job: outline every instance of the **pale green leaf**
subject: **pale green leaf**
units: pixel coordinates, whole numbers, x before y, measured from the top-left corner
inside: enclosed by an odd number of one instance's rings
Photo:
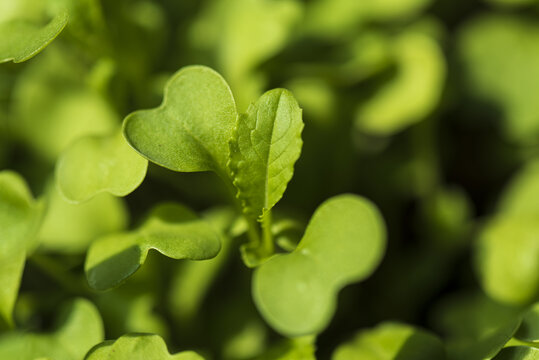
[[[43,203],[35,201],[23,178],[15,172],[5,170],[0,172],[0,327],[2,322],[12,325],[12,312],[17,295],[24,266],[27,251],[34,239],[42,218],[43,208]]]
[[[525,346],[512,346],[501,350],[499,354],[492,359],[494,360],[539,360],[539,349],[537,348]]]
[[[314,336],[306,336],[290,339],[286,339],[276,346],[273,347],[268,350],[261,356],[256,358],[256,360],[316,360],[315,353],[316,348],[314,343],[316,339]]]
[[[189,172],[212,170],[224,176],[229,155],[228,142],[232,137],[237,115],[233,96],[226,82],[218,73],[204,66],[190,66],[182,69],[171,78],[166,87],[162,105],[156,109],[137,111],[126,117],[124,121],[124,133],[127,140],[137,151],[149,160],[174,171]]]
[[[59,324],[54,332],[47,334],[20,332],[10,332],[0,336],[0,358],[14,360],[34,360],[38,358],[49,358],[55,360],[80,360],[91,347],[103,340],[104,332],[100,315],[92,303],[84,299],[77,299],[64,308],[58,319]]]
[[[97,238],[106,234],[124,230],[127,226],[129,216],[123,199],[118,198],[106,193],[100,194],[86,202],[81,204],[70,204],[60,194],[55,185],[51,184],[47,191],[47,198],[48,206],[38,236],[40,246],[44,249],[62,253],[80,253],[85,251],[90,243]]]
[[[127,143],[120,132],[109,136],[90,136],[81,138],[70,146],[59,158],[56,169],[56,177],[60,192],[69,200],[77,202],[85,201],[102,192],[108,192],[116,196],[126,196],[141,184],[146,174],[147,161],[134,151]]]
[[[539,303],[535,303],[523,316],[521,324],[515,336],[519,340],[527,342],[539,343]]]
[[[539,160],[534,160],[529,162],[512,178],[510,183],[504,190],[498,204],[498,213],[505,214],[514,216],[539,215]]]
[[[440,339],[426,331],[404,324],[387,322],[377,326],[376,328],[360,332],[353,340],[338,347],[332,356],[332,360],[429,360],[433,359],[442,360],[446,358],[444,347]]]
[[[238,191],[237,196],[242,203],[243,208],[246,213],[259,219],[281,199],[288,183],[293,175],[293,167],[300,155],[302,146],[301,133],[304,125],[301,116],[301,110],[291,93],[283,89],[275,89],[265,93],[257,102],[249,107],[246,114],[239,117],[235,137],[230,146],[230,158],[229,167],[231,171],[234,184]]]
[[[446,68],[444,56],[438,44],[433,38],[418,31],[407,31],[396,37],[392,45],[395,59],[398,68],[394,77],[385,84],[370,98],[365,103],[360,105],[356,114],[356,125],[361,130],[374,135],[390,135],[422,120],[432,113],[440,100],[445,80]]]
[[[89,284],[95,289],[104,290],[117,286],[134,273],[145,261],[149,250],[154,249],[167,256],[176,259],[204,260],[215,257],[220,249],[220,236],[209,224],[187,208],[178,204],[161,204],[153,210],[146,221],[136,231],[108,235],[96,240],[90,247],[86,258],[85,269]]]
[[[182,352],[172,355],[169,353],[166,345],[162,338],[156,335],[144,334],[127,334],[114,341],[107,341],[94,347],[86,356],[84,360],[176,360],[205,360],[201,356],[191,351]]]
[[[369,276],[381,261],[385,248],[385,229],[382,217],[372,203],[356,195],[341,195],[325,201],[315,212],[298,247],[291,254],[275,255],[255,270],[252,291],[255,302],[259,310],[269,324],[278,331],[289,336],[303,335],[320,332],[327,326],[335,309],[336,296],[341,288],[350,283],[357,282]]]
[[[41,26],[25,20],[15,19],[0,23],[0,33],[4,35],[0,39],[0,63],[11,61],[17,63],[25,61],[33,57],[41,51],[60,34],[66,25],[68,20],[68,15],[67,11],[62,11],[57,15],[45,26]]]

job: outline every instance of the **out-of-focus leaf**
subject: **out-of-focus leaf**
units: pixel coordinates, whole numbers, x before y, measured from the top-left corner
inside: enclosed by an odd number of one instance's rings
[[[52,161],[73,141],[85,135],[102,135],[111,133],[117,128],[119,121],[118,116],[98,92],[89,88],[85,83],[85,77],[88,71],[78,58],[72,54],[59,48],[52,46],[49,50],[30,64],[20,76],[14,91],[13,114],[9,125],[13,129],[13,133],[23,140],[40,156],[48,160]]]
[[[35,202],[23,178],[15,172],[5,170],[0,172],[0,328],[3,322],[10,326],[12,325],[12,312],[19,288],[28,248],[33,241],[42,218],[43,208],[43,202]]]
[[[114,341],[106,341],[93,348],[86,356],[84,360],[145,360],[149,359],[156,360],[204,360],[201,356],[191,351],[187,351],[171,355],[168,351],[167,347],[163,339],[156,335],[144,334],[127,334]]]
[[[494,4],[495,4],[506,7],[516,7],[528,5],[532,4],[536,4],[538,2],[535,0],[485,0]]]
[[[301,115],[301,109],[291,93],[283,89],[275,89],[265,93],[257,102],[249,107],[245,115],[239,116],[235,136],[230,145],[230,160],[228,165],[232,173],[233,183],[238,190],[237,197],[241,201],[244,212],[255,218],[261,219],[282,197],[293,174],[293,167],[300,155],[302,146],[301,133],[304,126]]]
[[[512,178],[510,183],[504,190],[501,198],[498,204],[498,213],[505,214],[514,216],[539,215],[539,161],[533,160],[528,163]]]
[[[4,35],[0,39],[0,63],[10,61],[17,63],[25,61],[33,57],[41,51],[51,42],[57,37],[66,25],[68,20],[68,15],[67,11],[63,11],[56,15],[46,26],[40,26],[26,20],[12,20],[0,23],[0,33]]]
[[[424,119],[431,113],[438,104],[442,93],[445,79],[446,67],[444,57],[439,46],[434,39],[420,32],[414,31],[408,31],[396,37],[392,45],[397,65],[396,75],[376,91],[374,95],[358,107],[356,115],[356,124],[358,128],[370,134],[379,135],[390,135]]]
[[[494,360],[539,360],[539,350],[538,348],[523,346],[512,346],[501,350],[499,354],[492,359]]]
[[[38,234],[38,238],[43,249],[64,253],[82,253],[93,240],[108,233],[122,231],[127,227],[128,215],[124,201],[109,194],[101,194],[82,204],[70,204],[60,194],[55,186],[51,185],[48,189],[47,194],[48,207],[41,227]]]
[[[535,303],[523,316],[522,321],[520,327],[514,337],[522,341],[528,342],[539,343],[539,303]]]
[[[276,346],[271,348],[261,356],[256,358],[256,360],[316,360],[315,353],[315,336],[306,336],[286,340]]]
[[[190,210],[178,204],[168,203],[156,207],[139,229],[131,232],[111,234],[103,237],[94,242],[90,247],[86,258],[85,269],[89,284],[95,289],[104,290],[117,286],[134,273],[145,261],[149,250],[154,249],[167,256],[176,259],[204,260],[214,258],[220,250],[220,237],[213,227]]]
[[[77,202],[85,201],[102,192],[107,192],[117,196],[126,196],[140,185],[146,175],[147,161],[134,151],[127,143],[120,132],[107,136],[92,136],[84,137],[75,142],[62,154],[57,163],[56,172],[56,177],[60,192],[69,200]]]
[[[292,253],[284,255],[275,255],[255,270],[252,291],[255,302],[259,310],[269,324],[278,331],[289,336],[305,335],[319,332],[326,327],[335,309],[336,296],[340,289],[350,283],[357,282],[369,276],[381,261],[385,248],[385,229],[383,219],[374,205],[363,198],[353,195],[341,195],[325,201],[315,212],[298,247]]]
[[[124,121],[124,133],[127,140],[137,151],[149,160],[174,171],[189,172],[212,170],[226,177],[229,151],[228,142],[232,137],[237,115],[233,96],[226,82],[218,73],[204,66],[190,66],[182,69],[171,78],[166,86],[163,104],[156,109],[137,111],[126,117]]]
[[[31,360],[45,358],[56,360],[80,360],[92,346],[102,341],[104,336],[103,327],[100,315],[92,303],[84,299],[77,299],[64,308],[62,313],[58,320],[59,325],[53,333],[47,334],[40,334],[24,332],[9,332],[0,336],[0,359]]]
[[[332,360],[423,360],[437,359],[442,360],[446,358],[444,346],[440,340],[435,336],[425,331],[406,324],[394,323],[387,322],[380,325],[373,329],[360,332],[353,340],[338,347],[332,355]]]
[[[513,141],[523,143],[537,143],[539,132],[539,112],[534,94],[539,91],[539,71],[536,65],[539,60],[539,27],[534,21],[523,18],[499,15],[488,15],[476,19],[464,27],[458,40],[460,54],[471,86],[475,95],[500,107],[502,112],[503,128],[508,138]]]

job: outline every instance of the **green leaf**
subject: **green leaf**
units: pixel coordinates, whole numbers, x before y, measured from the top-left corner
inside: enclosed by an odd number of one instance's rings
[[[306,336],[291,339],[287,339],[276,346],[271,348],[261,356],[256,358],[256,360],[316,360],[315,353],[316,348],[314,343],[316,339],[314,336]]]
[[[288,183],[293,175],[293,167],[300,155],[302,146],[301,133],[304,125],[301,116],[301,110],[291,93],[283,89],[275,89],[267,92],[254,104],[249,107],[246,114],[239,117],[235,137],[230,146],[230,156],[229,167],[231,171],[234,185],[238,190],[237,197],[241,200],[243,208],[246,213],[255,217],[260,218],[281,199]]]
[[[5,170],[0,172],[0,327],[3,320],[7,325],[12,326],[12,312],[17,295],[24,266],[27,251],[34,239],[42,218],[43,208],[43,202],[35,202],[23,178],[15,172]]]
[[[444,56],[438,44],[433,38],[418,31],[407,31],[396,38],[392,46],[398,69],[394,77],[363,104],[358,107],[356,115],[356,126],[363,131],[376,135],[390,135],[424,119],[433,111],[438,104],[441,97],[445,79],[446,67]]]
[[[84,360],[145,360],[149,359],[156,360],[205,360],[201,356],[191,351],[186,351],[172,355],[169,353],[166,345],[162,338],[156,335],[144,334],[127,334],[114,341],[106,341],[93,348],[86,356]]]
[[[255,270],[252,291],[256,306],[269,324],[278,331],[288,336],[293,336],[317,333],[324,329],[330,320],[335,309],[336,296],[340,289],[350,283],[357,282],[369,276],[381,261],[385,248],[385,229],[382,217],[374,205],[367,200],[358,196],[348,194],[331,198],[322,204],[315,212],[300,243],[293,253],[282,255],[275,255]]]
[[[76,299],[63,308],[58,320],[59,325],[53,333],[47,334],[40,334],[24,332],[11,332],[0,336],[0,359],[33,360],[39,358],[49,358],[55,360],[80,360],[91,347],[103,340],[104,334],[103,326],[99,313],[92,303],[84,299]]]
[[[126,196],[141,184],[146,174],[147,161],[135,152],[125,141],[121,132],[108,136],[90,136],[81,138],[70,146],[60,157],[56,166],[56,177],[60,192],[70,201],[79,202],[85,201],[102,192],[108,192],[116,196]]]
[[[539,199],[539,160],[534,159],[525,164],[511,180],[509,184],[504,190],[498,204],[497,208],[498,212],[504,215],[519,216],[526,216],[528,215],[535,216],[539,215],[539,202],[531,199]]]
[[[539,350],[538,348],[523,346],[516,346],[512,347],[503,348],[498,355],[493,358],[493,360],[539,360]]]
[[[124,133],[127,140],[137,151],[149,160],[174,171],[190,172],[211,170],[225,176],[229,153],[228,142],[232,137],[237,115],[233,96],[226,82],[218,73],[204,66],[189,66],[178,71],[169,81],[166,87],[163,103],[156,109],[137,111],[126,117],[124,121]]]
[[[539,225],[535,216],[498,216],[487,223],[480,235],[476,251],[476,265],[481,285],[486,293],[493,298],[499,301],[511,304],[526,304],[536,299],[539,289],[539,242],[537,236]]]
[[[108,233],[122,231],[127,227],[129,217],[124,200],[106,193],[100,194],[82,204],[76,204],[68,203],[60,194],[56,186],[52,183],[47,190],[46,198],[48,205],[43,221],[38,234],[40,245],[43,249],[67,254],[84,252],[93,240]]]
[[[67,11],[62,11],[57,15],[45,26],[40,26],[30,22],[23,20],[16,19],[0,23],[0,33],[5,35],[0,38],[0,63],[11,61],[18,63],[25,61],[36,55],[41,51],[59,35],[66,25],[68,20],[68,15]]]
[[[145,261],[149,250],[154,249],[167,256],[176,259],[204,260],[214,258],[220,250],[220,236],[207,222],[201,219],[194,213],[182,205],[169,203],[158,206],[153,210],[146,221],[136,231],[107,235],[97,240],[89,247],[85,265],[85,270],[90,286],[99,290],[105,290],[117,286],[134,273]]]
[[[332,360],[428,360],[433,359],[442,360],[446,358],[443,344],[437,337],[423,330],[404,324],[387,322],[379,325],[373,329],[360,332],[353,340],[338,347],[333,354]]]
[[[535,303],[524,315],[520,326],[517,332],[514,337],[522,341],[529,342],[539,343],[539,303]]]
[[[539,26],[534,20],[521,17],[502,15],[488,15],[475,19],[462,29],[458,41],[458,47],[468,82],[467,88],[471,89],[473,95],[496,106],[495,111],[501,115],[503,129],[507,138],[515,142],[526,144],[537,143],[539,132],[539,110],[536,105],[536,99],[535,95],[539,90],[539,72],[536,65],[539,60]]]

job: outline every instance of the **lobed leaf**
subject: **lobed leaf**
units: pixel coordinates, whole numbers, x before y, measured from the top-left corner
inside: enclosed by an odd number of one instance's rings
[[[68,21],[68,11],[62,11],[55,16],[46,26],[40,26],[28,21],[16,19],[0,23],[0,33],[4,34],[0,39],[0,63],[11,61],[18,63],[25,61],[36,55],[41,51],[59,35],[66,25]]]
[[[56,360],[81,360],[88,350],[98,342],[103,341],[104,333],[101,317],[93,304],[86,299],[76,299],[64,307],[58,319],[59,325],[53,333],[45,334],[22,332],[9,332],[0,336],[0,359],[33,360],[40,358],[48,358]]]
[[[244,212],[260,219],[268,211],[281,199],[288,183],[293,175],[293,167],[300,155],[302,146],[301,133],[304,125],[301,118],[301,109],[291,93],[283,89],[275,89],[267,92],[254,104],[249,107],[246,114],[238,117],[236,132],[234,139],[230,144],[230,160],[228,164],[232,174],[233,182],[238,191],[237,196],[242,202]]]
[[[90,286],[98,290],[105,290],[117,286],[136,271],[145,261],[149,250],[154,249],[167,256],[176,259],[204,260],[215,257],[220,249],[220,235],[205,221],[197,217],[197,215],[182,205],[169,203],[158,206],[151,212],[148,218],[140,228],[134,231],[107,235],[92,243],[88,251],[85,266],[86,275]]]
[[[120,131],[116,134],[107,136],[89,136],[81,138],[66,149],[58,160],[56,167],[56,177],[60,192],[70,201],[79,202],[85,201],[102,192],[107,192],[117,196],[126,196],[141,184],[146,174],[147,166],[147,161],[135,152],[125,141]]]
[[[332,355],[332,360],[391,360],[395,359],[402,360],[426,360],[435,359],[442,360],[446,358],[443,344],[437,337],[423,330],[404,324],[388,322],[379,325],[373,329],[360,332],[353,340],[338,347]]]
[[[226,167],[229,155],[228,142],[232,137],[237,115],[233,96],[226,82],[218,73],[207,67],[201,66],[189,66],[180,70],[171,78],[166,86],[163,103],[156,109],[137,111],[124,118],[124,135],[131,146],[150,161],[175,171],[187,172],[206,171],[211,170],[223,175],[227,173]]]
[[[293,336],[317,333],[326,327],[335,309],[336,296],[340,289],[347,284],[360,281],[370,275],[380,262],[385,248],[385,230],[382,218],[375,206],[364,198],[348,194],[331,198],[322,204],[315,212],[300,243],[292,253],[275,255],[255,270],[252,289],[254,301],[259,310],[268,323],[276,330],[288,336]]]
[[[35,202],[23,178],[15,172],[5,170],[0,172],[0,324],[3,321],[12,326],[12,312],[19,288],[27,252],[35,238],[36,233],[40,224],[44,207],[42,202]]]
[[[166,345],[162,338],[156,335],[146,334],[127,334],[114,341],[106,341],[96,346],[86,355],[85,360],[145,360],[149,359],[156,360],[205,360],[201,356],[191,351],[186,351],[172,355],[169,353]]]

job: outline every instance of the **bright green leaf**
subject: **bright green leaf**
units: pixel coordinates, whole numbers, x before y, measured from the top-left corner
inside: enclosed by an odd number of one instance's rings
[[[442,360],[446,358],[443,344],[437,337],[423,330],[404,324],[387,322],[380,325],[373,329],[360,332],[353,340],[338,347],[332,356],[332,360],[429,360],[433,359]]]
[[[176,259],[204,260],[215,257],[220,249],[220,236],[210,225],[184,206],[170,203],[161,205],[155,208],[141,227],[131,232],[113,234],[100,238],[91,245],[87,255],[85,269],[90,286],[99,290],[104,290],[117,286],[136,271],[145,261],[149,250],[154,249],[167,256]]]
[[[85,360],[177,360],[204,360],[201,356],[191,351],[187,351],[171,355],[168,351],[167,347],[163,339],[156,335],[144,334],[127,334],[114,341],[107,341],[94,347],[86,356]]]
[[[252,291],[256,305],[268,323],[278,331],[289,336],[317,333],[326,327],[335,309],[336,296],[340,289],[349,283],[358,282],[371,274],[380,262],[385,248],[385,229],[382,217],[374,205],[363,198],[353,195],[342,195],[327,200],[315,212],[307,228],[303,238],[294,252],[284,255],[275,255],[255,270]]]
[[[283,89],[275,89],[265,93],[257,102],[249,107],[246,114],[239,117],[237,127],[235,139],[230,144],[230,158],[229,167],[232,173],[233,182],[238,191],[237,196],[241,201],[245,212],[257,218],[261,218],[268,211],[281,199],[288,183],[293,175],[293,167],[300,155],[302,146],[301,133],[303,126],[301,115],[301,110],[291,93]]]
[[[127,140],[137,151],[149,160],[174,171],[189,172],[212,170],[225,177],[229,153],[228,142],[232,137],[237,115],[233,96],[226,82],[218,73],[204,66],[190,66],[182,69],[171,78],[166,87],[162,105],[156,109],[137,111],[126,117],[124,121],[124,133]]]
[[[517,346],[513,347],[509,347],[502,349],[498,355],[493,358],[493,360],[539,360],[539,350],[538,348],[523,346]]]
[[[529,162],[512,178],[510,183],[504,190],[501,198],[498,203],[498,210],[500,214],[514,216],[539,215],[539,199],[539,184],[539,161],[534,160]]]
[[[57,163],[56,176],[60,192],[69,200],[77,202],[85,201],[102,192],[108,192],[116,196],[126,196],[140,185],[146,175],[147,161],[135,152],[125,141],[120,131],[119,133],[109,136],[92,136],[84,137],[75,142],[62,154]]]
[[[52,334],[40,334],[24,332],[11,332],[0,336],[0,359],[33,360],[39,358],[49,358],[55,360],[80,360],[91,347],[103,340],[104,332],[100,315],[94,305],[85,299],[77,299],[64,308],[58,319],[59,326]]]
[[[12,326],[12,312],[17,295],[24,266],[27,251],[34,239],[42,217],[43,209],[43,203],[34,201],[24,179],[16,173],[9,171],[0,171],[0,178],[0,326],[3,321]]]
[[[313,335],[284,340],[276,346],[271,348],[261,356],[256,358],[256,360],[316,360],[315,353],[316,348],[314,343],[316,339]]]
[[[57,15],[45,26],[40,26],[25,20],[12,20],[0,23],[0,33],[4,35],[0,39],[0,63],[11,61],[17,63],[25,61],[33,57],[41,51],[51,42],[56,38],[66,25],[68,20],[68,15],[67,11],[62,11]]]
[[[408,31],[397,37],[393,43],[394,53],[398,68],[394,77],[363,104],[359,106],[356,115],[356,125],[360,130],[376,135],[390,135],[424,119],[434,110],[440,100],[445,80],[446,67],[443,54],[439,46],[434,39],[420,32]]]

